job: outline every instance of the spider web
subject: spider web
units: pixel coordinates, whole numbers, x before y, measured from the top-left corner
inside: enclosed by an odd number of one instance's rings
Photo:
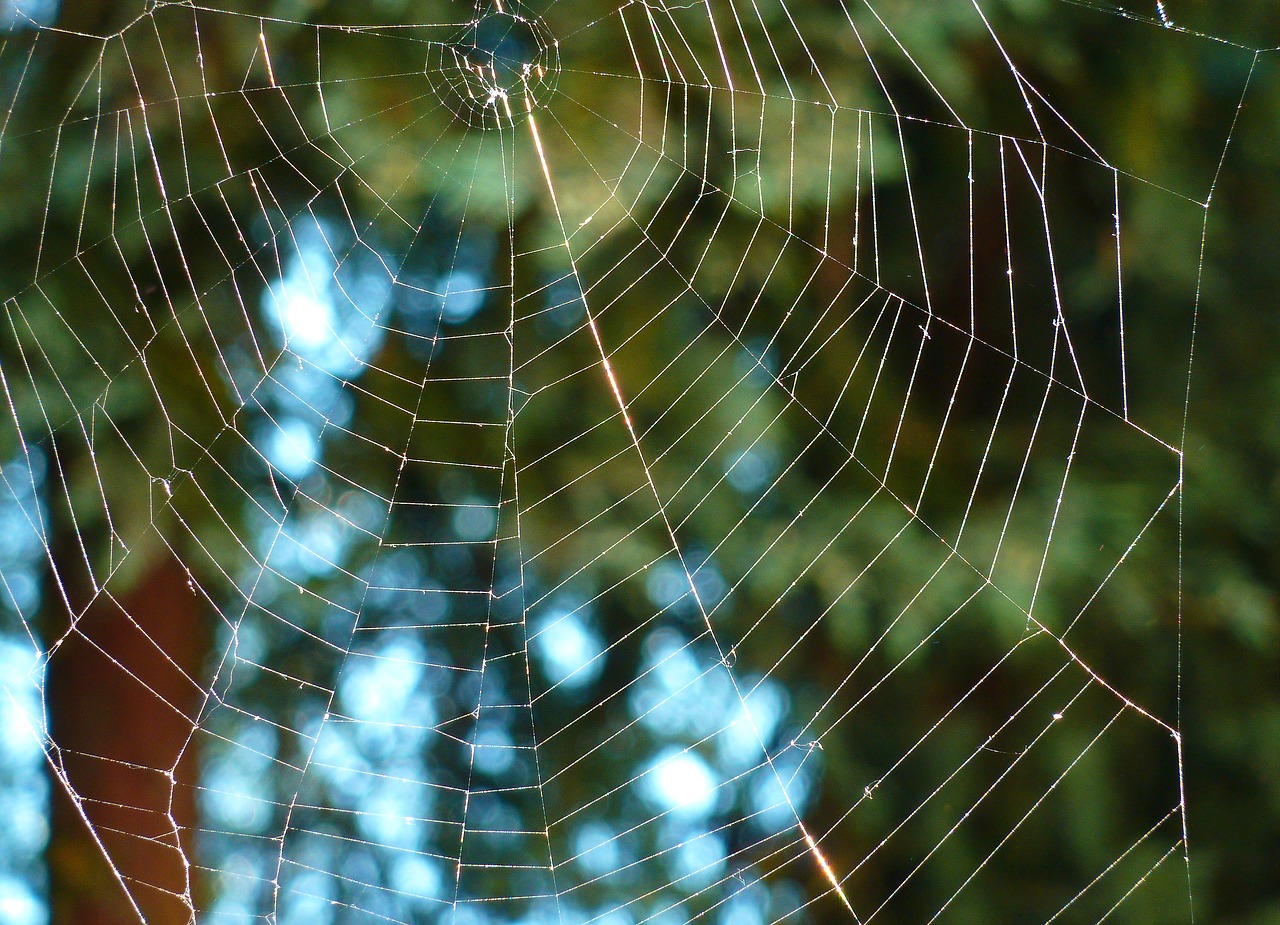
[[[1130,203],[1170,197],[1200,231],[1213,178],[1188,195],[1124,168],[1038,90],[1000,38],[1004,11],[982,2],[928,14],[887,3],[796,4],[773,0],[493,3],[350,4],[124,3],[108,27],[63,22],[52,5],[16,4],[5,44],[0,164],[40,229],[5,296],[6,502],[34,538],[2,563],[11,603],[38,655],[34,686],[52,692],[61,666],[88,653],[179,728],[135,747],[88,752],[60,738],[53,692],[31,727],[140,917],[233,921],[674,922],[1104,920],[1141,889],[1167,896],[1171,919],[1191,914],[1177,706],[1177,613],[1165,618],[1165,677],[1141,677],[1113,647],[1116,575],[1143,568],[1177,594],[1176,560],[1147,534],[1178,529],[1183,401],[1151,384],[1188,357],[1197,289],[1191,276],[1181,330],[1157,332],[1125,312],[1124,233]],[[1049,22],[1099,21],[1139,42],[1215,42],[1178,27],[1169,8],[1052,4]],[[206,616],[209,656],[187,655],[191,625],[153,622],[131,589],[159,562],[178,563],[182,597]],[[911,18],[934,15],[1002,74],[993,99],[975,100]],[[1124,487],[1103,523],[1082,513],[1081,470]],[[1077,853],[1059,843],[1064,817],[1093,812],[1108,835]],[[104,765],[159,802],[93,790]],[[991,890],[1011,877],[1035,886],[992,909]],[[1054,229],[1069,222],[1097,239],[1064,241]],[[29,588],[44,562],[51,575],[42,602]],[[140,840],[153,850],[150,867],[130,860]],[[1198,268],[1201,238],[1180,245]]]

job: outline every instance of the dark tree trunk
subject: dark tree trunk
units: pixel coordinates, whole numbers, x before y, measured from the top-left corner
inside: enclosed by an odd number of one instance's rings
[[[63,581],[79,614],[74,627],[51,652],[46,693],[48,717],[63,786],[55,782],[53,825],[48,855],[53,925],[123,925],[138,922],[140,912],[149,925],[184,925],[190,921],[194,871],[188,865],[196,823],[197,758],[192,719],[202,702],[198,680],[207,629],[183,566],[166,552],[118,598],[104,590],[88,603]],[[50,599],[50,609],[64,609],[61,600]]]

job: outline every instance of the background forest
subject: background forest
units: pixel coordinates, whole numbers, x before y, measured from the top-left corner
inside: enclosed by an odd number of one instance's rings
[[[952,0],[452,3],[445,0],[0,0],[0,816],[0,920],[25,925],[209,922],[663,923],[993,922],[1280,923],[1280,536],[1280,8],[1268,0]]]

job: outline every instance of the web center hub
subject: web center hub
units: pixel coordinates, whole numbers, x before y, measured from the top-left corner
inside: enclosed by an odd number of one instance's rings
[[[559,46],[541,18],[531,14],[518,3],[494,1],[468,22],[449,41],[432,44],[425,71],[438,97],[454,114],[474,127],[495,128],[513,124],[546,102],[554,90],[559,73]]]

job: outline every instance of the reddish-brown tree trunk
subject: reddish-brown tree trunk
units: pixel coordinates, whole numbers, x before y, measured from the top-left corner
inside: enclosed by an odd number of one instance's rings
[[[102,591],[86,606],[72,601],[81,614],[50,655],[46,699],[55,759],[65,786],[55,785],[53,826],[48,854],[53,925],[136,925],[140,912],[149,925],[185,925],[190,921],[193,871],[189,864],[196,821],[196,758],[192,719],[200,705],[199,670],[207,635],[198,600],[180,563],[168,554],[154,563],[121,597]]]

